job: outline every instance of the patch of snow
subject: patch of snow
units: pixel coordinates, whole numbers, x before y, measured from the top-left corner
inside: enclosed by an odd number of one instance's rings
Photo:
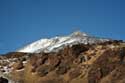
[[[7,74],[11,72],[12,70],[12,68],[7,67],[9,66],[4,66],[3,69],[5,71],[4,74]]]
[[[47,52],[58,51],[60,49],[61,49],[65,46],[69,45],[72,46],[72,45],[81,43],[84,44],[93,44],[100,43],[108,41],[110,41],[110,39],[99,38],[87,35],[86,33],[82,33],[78,31],[71,34],[71,35],[60,37],[56,37],[48,39],[41,39],[26,46],[25,46],[22,48],[18,50],[17,51],[17,52],[21,52],[34,53],[39,53],[45,51],[43,52]]]
[[[25,65],[27,62],[28,61],[25,61],[21,62]]]

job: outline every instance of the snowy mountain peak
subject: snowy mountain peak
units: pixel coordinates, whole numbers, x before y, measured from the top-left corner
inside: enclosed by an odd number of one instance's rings
[[[76,31],[72,33],[71,36],[89,36],[85,33],[83,33],[79,31]]]
[[[110,39],[99,38],[87,35],[86,33],[83,33],[79,31],[77,31],[67,36],[57,37],[52,38],[48,39],[41,39],[26,46],[25,46],[22,48],[16,51],[18,52],[22,52],[33,53],[48,52],[56,52],[61,49],[65,47],[64,46],[70,45],[71,46],[75,44],[80,44],[78,43],[87,44],[91,44],[102,43],[108,41],[110,41]]]

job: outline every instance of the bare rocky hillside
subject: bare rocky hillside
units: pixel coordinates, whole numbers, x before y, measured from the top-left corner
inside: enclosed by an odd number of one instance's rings
[[[125,60],[122,61],[120,51],[121,47],[123,50],[121,51],[125,51],[124,47],[123,49],[124,43],[120,41],[114,41],[112,42],[107,42],[98,44],[86,45],[82,44],[78,44],[71,46],[66,46],[62,49],[57,52],[43,53],[45,52],[39,53],[28,53],[16,52],[8,53],[3,56],[0,56],[0,75],[5,78],[9,80],[10,83],[125,83],[125,73],[124,75],[125,69]],[[122,57],[123,59],[124,57],[124,56]]]

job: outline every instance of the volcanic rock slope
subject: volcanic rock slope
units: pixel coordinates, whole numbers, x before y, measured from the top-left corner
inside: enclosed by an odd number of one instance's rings
[[[15,52],[8,53],[3,56],[0,56],[0,75],[5,78],[9,80],[10,83],[125,83],[125,73],[124,75],[125,69],[125,62],[124,58],[122,64],[120,61],[120,48],[123,48],[125,45],[125,43],[121,41],[116,40],[106,39],[89,36],[84,33],[78,32],[76,32],[68,36],[62,37],[57,37],[49,39],[42,39],[23,47]]]

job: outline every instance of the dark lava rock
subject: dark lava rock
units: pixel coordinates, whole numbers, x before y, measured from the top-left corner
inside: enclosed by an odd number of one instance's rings
[[[57,67],[56,73],[60,75],[60,74],[64,74],[68,71],[70,67],[65,63],[61,63],[58,68]]]
[[[49,73],[50,69],[51,68],[47,65],[43,66],[41,66],[36,69],[37,75],[40,75],[38,76],[42,77]]]
[[[86,45],[77,44],[79,45],[73,45],[72,48],[72,54],[76,57],[82,52],[89,50],[88,49],[88,48],[84,46]]]
[[[8,80],[6,78],[0,77],[0,83],[8,83]]]
[[[78,69],[75,69],[69,72],[69,75],[70,79],[73,79],[77,77],[81,74],[80,69],[76,68]]]

